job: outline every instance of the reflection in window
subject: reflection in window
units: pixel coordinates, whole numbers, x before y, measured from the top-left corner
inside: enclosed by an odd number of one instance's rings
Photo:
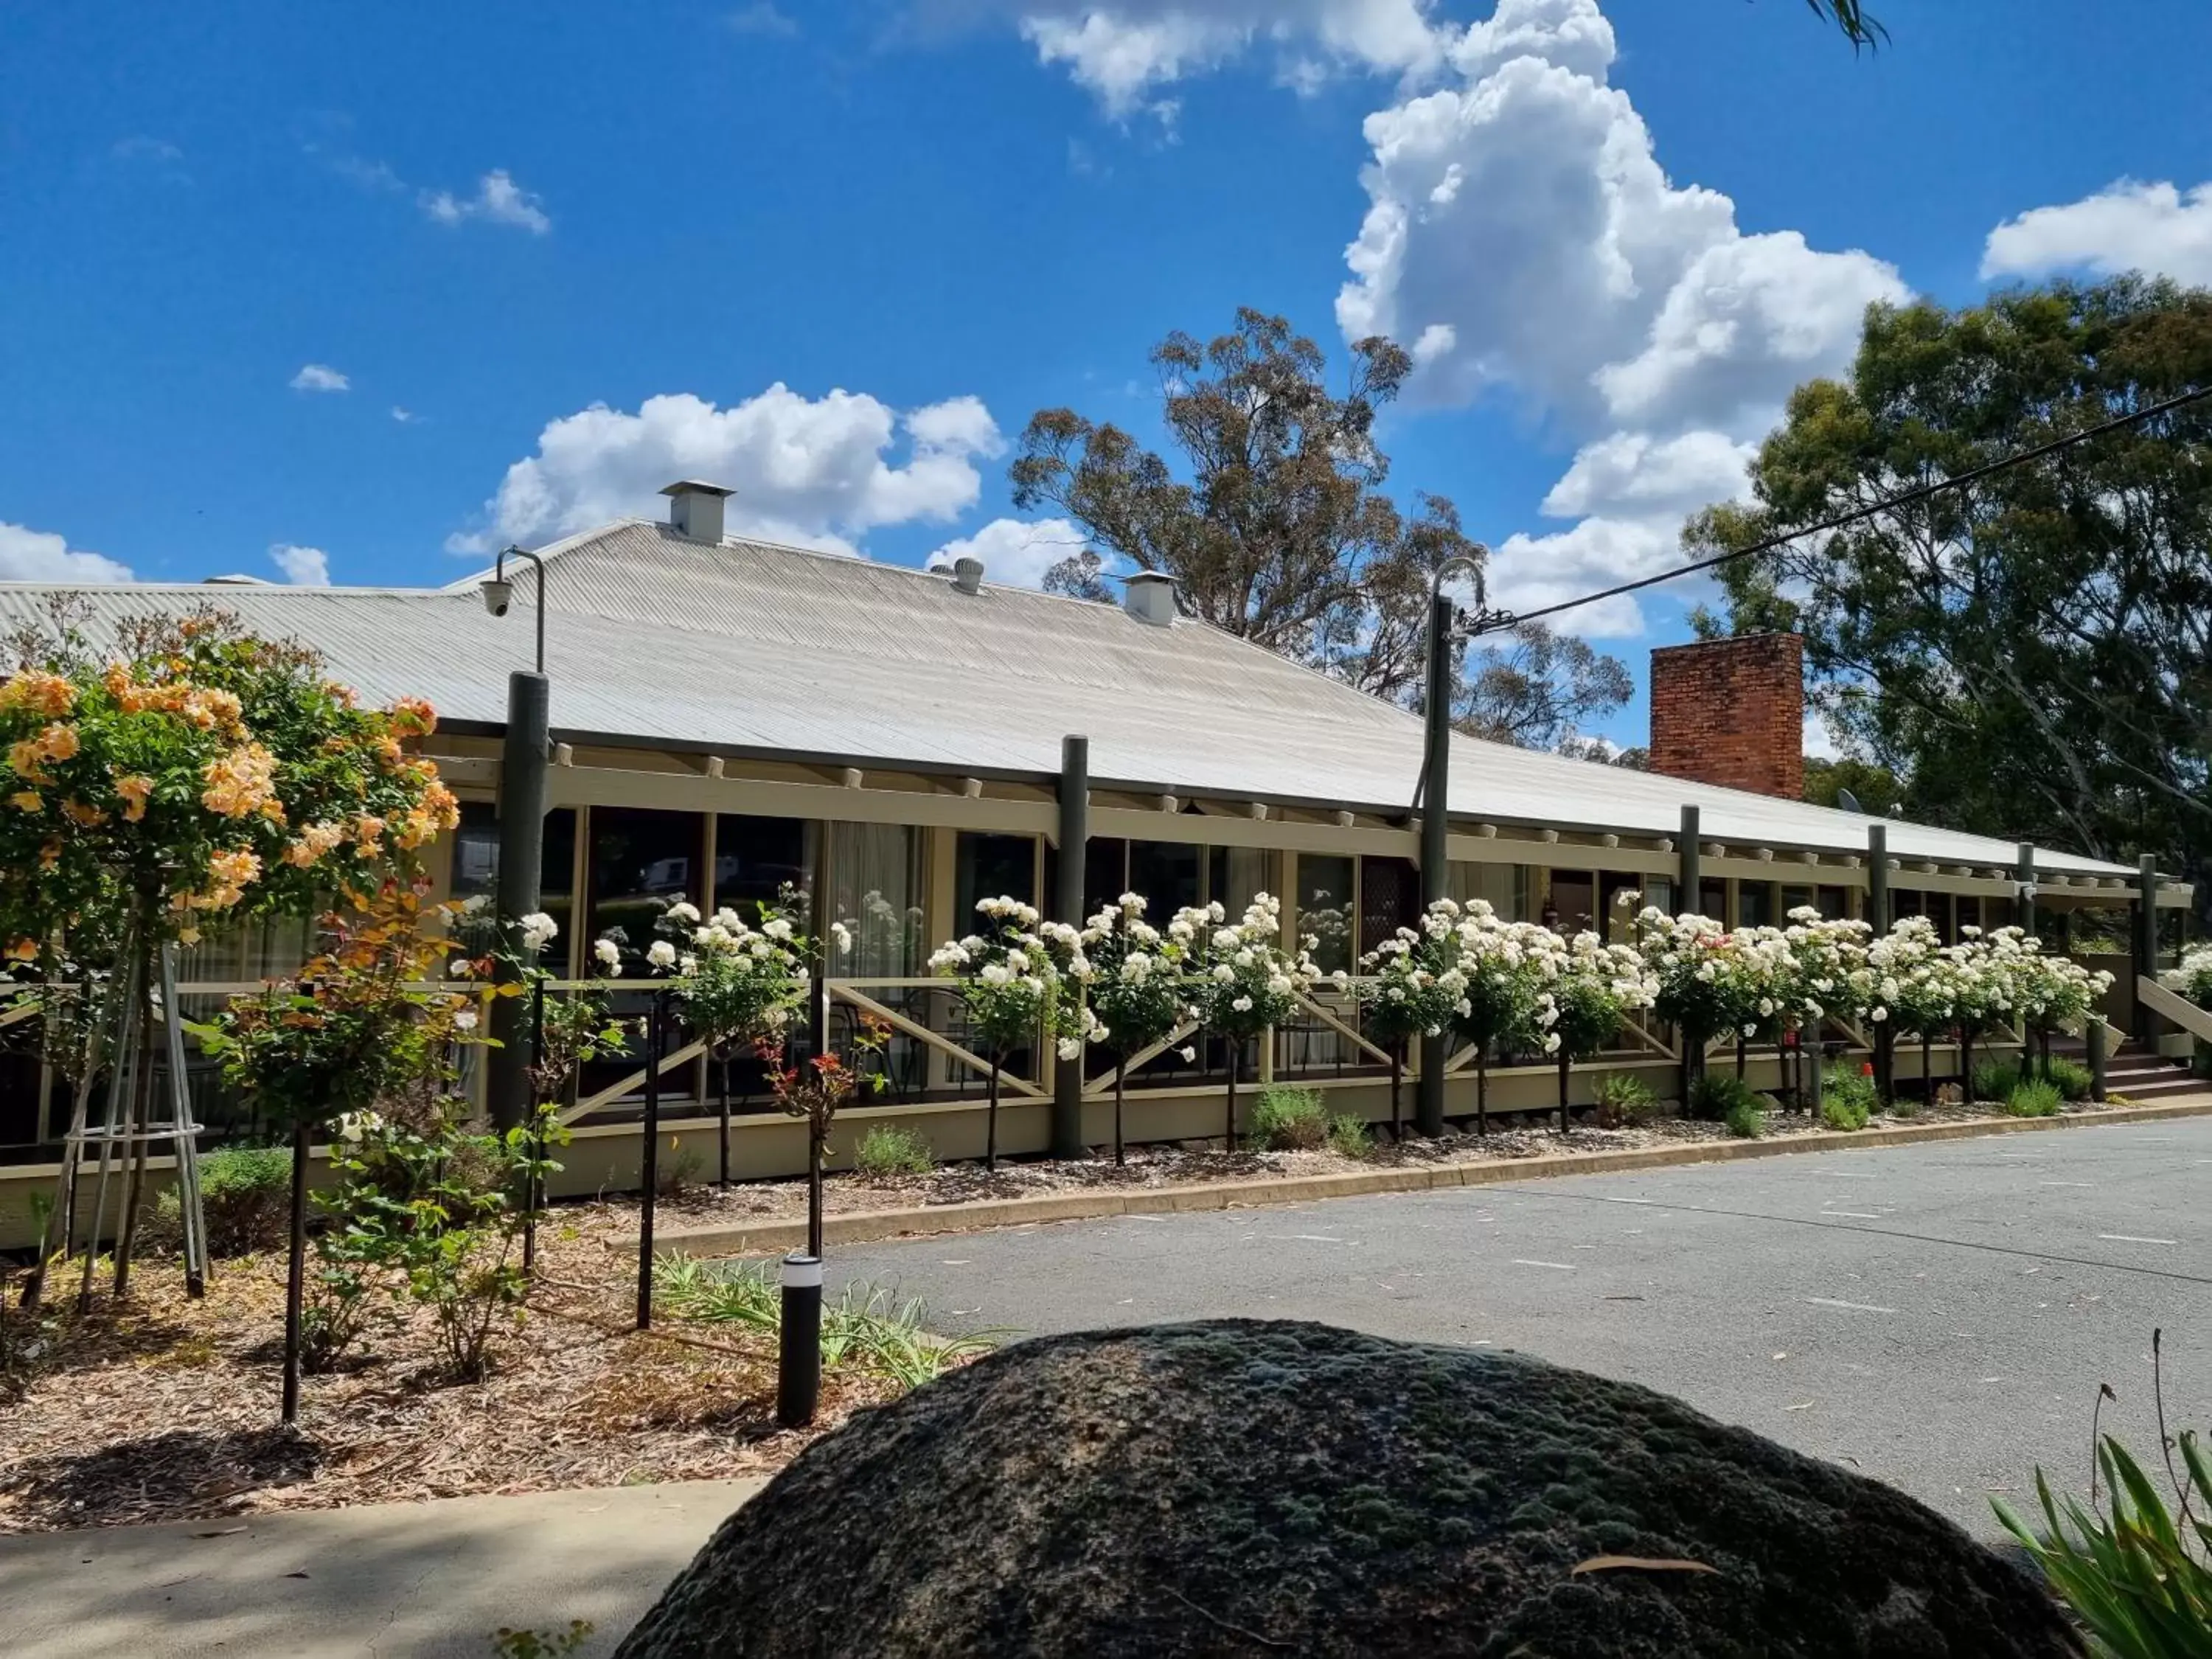
[[[732,908],[750,925],[758,922],[761,905],[782,906],[789,897],[801,931],[811,931],[811,904],[818,827],[810,820],[725,814],[717,817],[710,908]]]
[[[1086,844],[1083,913],[1085,919],[1115,904],[1121,894],[1129,890],[1127,841],[1119,838],[1093,838]]]
[[[1297,927],[1300,937],[1311,936],[1316,941],[1311,949],[1315,963],[1325,973],[1350,969],[1353,964],[1353,865],[1351,857],[1301,854],[1296,864],[1297,886]]]
[[[1741,881],[1738,884],[1738,909],[1737,925],[1745,927],[1774,926],[1775,921],[1772,901],[1773,890],[1767,883],[1756,881]]]
[[[1610,942],[1632,941],[1635,932],[1635,920],[1643,902],[1644,878],[1632,872],[1607,872],[1599,874],[1599,900],[1603,936]]]
[[[927,953],[924,939],[922,831],[906,825],[836,823],[830,828],[830,873],[832,915],[853,933],[852,953],[841,959],[842,975],[850,978],[919,976]]]
[[[706,897],[702,864],[704,823],[701,814],[645,809],[594,808],[590,817],[589,908],[586,931],[591,942],[612,937],[624,952],[626,969],[633,969],[656,937],[654,924],[671,904],[684,900],[698,906]]]
[[[1360,934],[1358,949],[1362,957],[1372,952],[1400,927],[1412,925],[1422,908],[1418,871],[1409,860],[1394,857],[1370,856],[1362,858],[1360,868]]]
[[[1715,878],[1702,878],[1699,885],[1699,915],[1726,927],[1731,921],[1728,902],[1728,885],[1724,879]]]
[[[547,965],[564,972],[571,957],[576,810],[562,807],[549,812],[544,818],[541,856],[541,896],[538,908],[555,920],[560,928]],[[497,885],[499,837],[495,809],[489,803],[463,803],[460,821],[453,838],[451,892],[455,898],[494,897]]]
[[[1542,918],[1545,924],[1570,937],[1595,928],[1596,899],[1594,877],[1589,872],[1553,870],[1550,876],[1550,888]]]

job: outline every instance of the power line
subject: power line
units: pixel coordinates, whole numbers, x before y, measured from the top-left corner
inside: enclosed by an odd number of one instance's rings
[[[1796,529],[1751,546],[1714,556],[1524,613],[1497,613],[1475,619],[1470,631],[1473,635],[1498,631],[1698,574],[1732,562],[1773,551],[1802,538],[1831,532],[2054,454],[2111,433],[2212,397],[2212,385],[2185,392],[2031,448],[2001,458],[1819,523]]]

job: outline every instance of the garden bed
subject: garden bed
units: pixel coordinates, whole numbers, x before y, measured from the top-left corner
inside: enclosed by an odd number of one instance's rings
[[[1578,1121],[1567,1135],[1518,1115],[1498,1121],[1487,1136],[1455,1129],[1431,1140],[1412,1136],[1392,1144],[1387,1126],[1379,1126],[1378,1144],[1363,1158],[1329,1151],[1223,1151],[1218,1144],[1171,1143],[1129,1149],[1126,1165],[1115,1166],[1107,1148],[1082,1161],[1002,1158],[995,1173],[977,1162],[946,1163],[924,1172],[890,1175],[832,1174],[824,1179],[824,1212],[833,1216],[1094,1191],[1152,1189],[1393,1169],[1596,1154],[1733,1141],[1725,1124],[1666,1115],[1634,1127],[1601,1129]],[[658,1209],[666,1224],[687,1227],[805,1218],[807,1190],[801,1178],[735,1182],[729,1188],[687,1184],[664,1197]],[[1925,1105],[1908,1115],[1877,1112],[1866,1126],[1870,1129],[2010,1120],[1997,1103]],[[1847,1145],[1854,1133],[1827,1129],[1806,1113],[1770,1113],[1762,1139],[1823,1138]],[[2093,1116],[2124,1104],[2117,1099],[2107,1103],[2068,1103],[2060,1110],[2063,1116]],[[837,1130],[836,1140],[858,1132]]]
[[[284,1262],[282,1252],[220,1262],[204,1301],[187,1301],[175,1266],[142,1260],[129,1304],[113,1308],[101,1289],[88,1316],[75,1314],[75,1274],[53,1286],[46,1309],[31,1317],[9,1306],[14,1336],[33,1346],[20,1398],[0,1394],[0,1533],[231,1517],[251,1513],[552,1488],[586,1488],[773,1472],[856,1408],[890,1399],[901,1386],[861,1363],[828,1368],[817,1425],[791,1432],[775,1427],[775,1338],[741,1323],[690,1322],[664,1312],[652,1334],[634,1332],[634,1258],[623,1251],[623,1221],[610,1210],[572,1208],[552,1217],[541,1237],[540,1272],[525,1319],[494,1343],[494,1371],[483,1383],[452,1384],[440,1378],[438,1336],[422,1311],[368,1340],[362,1361],[332,1375],[307,1376],[297,1430],[279,1426]]]

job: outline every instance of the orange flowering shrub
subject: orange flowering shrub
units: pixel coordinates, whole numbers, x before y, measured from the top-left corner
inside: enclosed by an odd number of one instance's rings
[[[0,688],[0,951],[18,961],[36,957],[40,943],[138,905],[154,937],[192,941],[206,921],[238,913],[308,914],[333,894],[374,894],[395,860],[458,822],[458,805],[430,762],[408,749],[434,729],[435,713],[420,699],[404,699],[389,711],[361,708],[351,690],[329,680],[312,650],[251,636],[228,614],[204,609],[184,617],[142,619],[124,626],[109,650],[96,649],[74,617],[12,641],[15,659]]]

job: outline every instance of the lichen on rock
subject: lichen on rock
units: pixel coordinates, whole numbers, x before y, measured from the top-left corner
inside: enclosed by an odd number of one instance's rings
[[[1435,1656],[1437,1659],[2058,1659],[2081,1651],[2041,1588],[1943,1518],[1893,1489],[1711,1420],[1662,1394],[1522,1358],[1396,1342],[1316,1324],[1233,1321],[1085,1334],[1020,1343],[854,1421],[817,1444],[721,1527],[623,1644],[617,1659],[972,1658],[976,1656]],[[1601,1555],[1695,1563],[1712,1571],[1627,1567],[1574,1571]]]

